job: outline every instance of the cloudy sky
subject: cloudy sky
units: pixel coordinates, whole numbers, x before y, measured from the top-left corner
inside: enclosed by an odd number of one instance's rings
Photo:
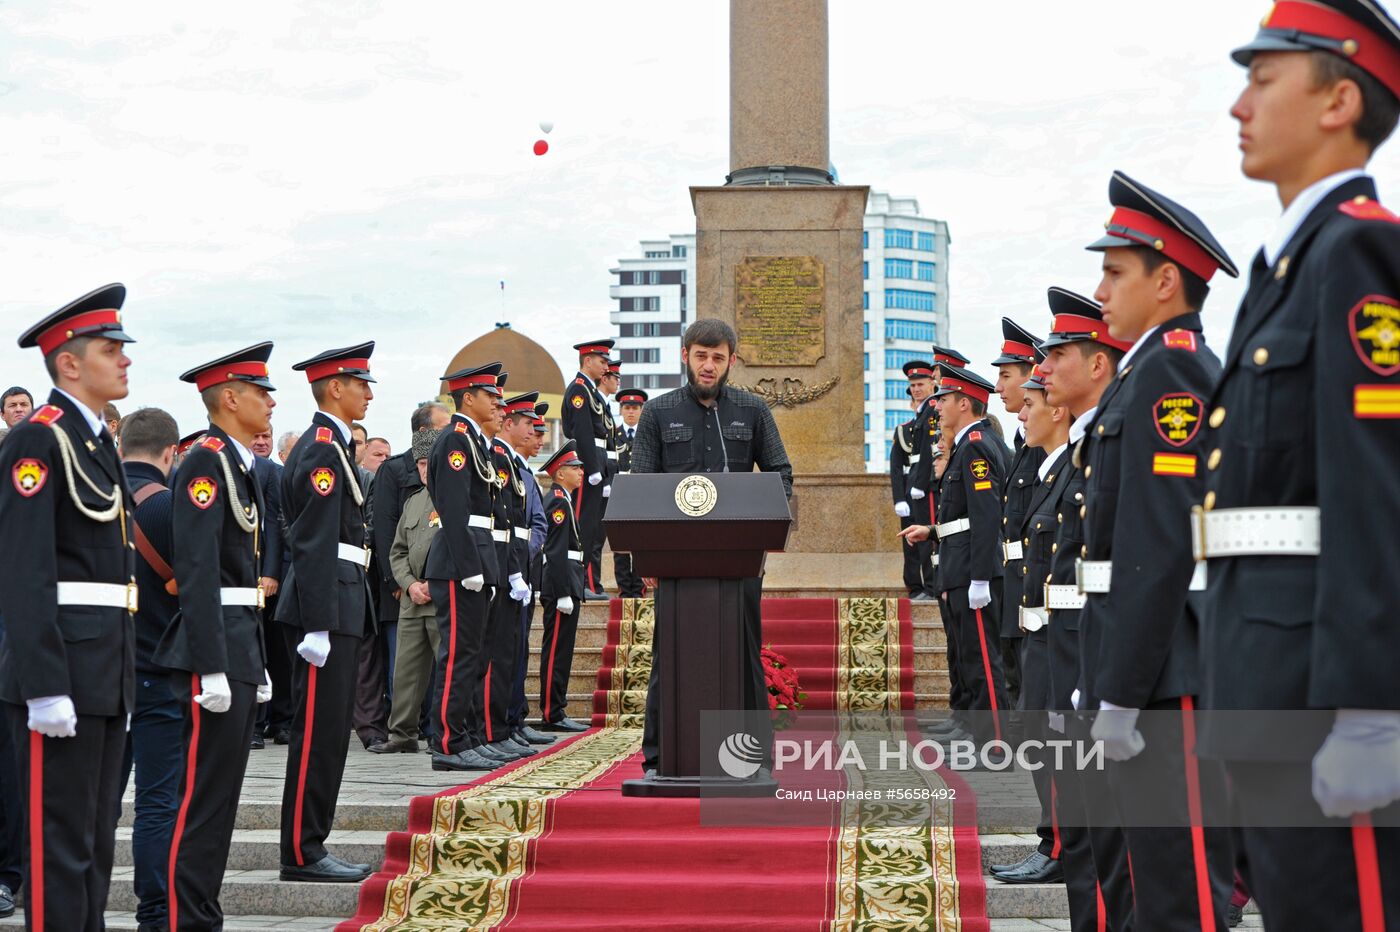
[[[571,344],[609,331],[608,268],[644,237],[694,230],[687,186],[722,183],[727,167],[727,4],[722,2],[468,3],[329,0],[211,5],[148,0],[135,4],[10,0],[0,14],[0,383],[46,384],[37,351],[17,351],[12,337],[65,301],[109,280],[127,283],[133,393],[122,409],[158,403],[193,430],[202,415],[192,389],[174,381],[184,368],[255,341],[275,339],[274,372],[283,389],[275,427],[301,430],[312,411],[308,392],[285,367],[322,349],[375,338],[379,385],[368,426],[402,446],[412,405],[435,392],[435,378],[457,347],[504,319],[567,361]],[[917,197],[925,213],[950,222],[952,341],[975,359],[992,358],[1003,313],[1044,331],[1046,286],[1093,290],[1098,258],[1081,250],[1102,229],[1109,172],[1118,167],[1197,210],[1243,267],[1279,212],[1271,190],[1239,176],[1235,126],[1227,112],[1244,79],[1226,53],[1252,35],[1268,4],[1251,0],[1179,0],[1170,6],[1108,0],[981,3],[832,0],[831,7],[831,154],[844,182]],[[1209,340],[1223,347],[1241,288],[1221,278],[1207,309]],[[1383,189],[1400,176],[1400,143],[1372,163]],[[555,122],[548,156],[531,155],[541,119]]]

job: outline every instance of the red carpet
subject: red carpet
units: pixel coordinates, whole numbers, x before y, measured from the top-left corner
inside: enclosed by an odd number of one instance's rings
[[[862,818],[869,804],[830,802],[824,826],[702,827],[699,800],[622,798],[620,782],[640,775],[639,731],[629,726],[636,715],[650,661],[650,603],[614,603],[595,705],[595,724],[608,724],[466,786],[413,801],[408,832],[390,835],[385,868],[362,887],[359,914],[340,930],[505,928],[530,930],[707,929],[919,929],[987,931],[972,792],[952,774],[937,774],[958,791],[955,811],[936,812],[929,823],[902,828],[880,827],[876,818]],[[764,600],[764,640],[797,667],[810,710],[912,710],[913,652],[909,606],[884,600],[811,600]],[[846,786],[840,773],[826,777],[826,785]]]

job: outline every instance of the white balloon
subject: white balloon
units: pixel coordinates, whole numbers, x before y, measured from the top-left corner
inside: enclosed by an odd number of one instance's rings
[[[544,134],[549,134],[552,130],[554,125],[552,121],[541,121],[538,126]]]

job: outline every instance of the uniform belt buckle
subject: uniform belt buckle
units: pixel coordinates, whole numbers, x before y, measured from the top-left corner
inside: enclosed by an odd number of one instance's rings
[[[259,611],[265,609],[265,590],[263,585],[259,584],[256,588],[257,595],[256,598],[256,607]]]
[[[138,612],[139,600],[139,592],[137,584],[133,581],[126,584],[126,610],[133,614]]]
[[[1075,563],[1075,582],[1078,594],[1082,596],[1086,594],[1084,583],[1083,558],[1076,558]]]

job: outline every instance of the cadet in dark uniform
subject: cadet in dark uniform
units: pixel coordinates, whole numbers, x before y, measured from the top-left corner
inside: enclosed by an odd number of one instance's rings
[[[909,459],[913,451],[913,437],[914,419],[907,421],[896,426],[891,435],[889,459],[889,474],[894,511],[901,523],[901,530],[909,526],[912,521],[907,489],[910,466]],[[902,578],[910,600],[926,600],[918,553],[918,545],[905,542],[902,547]],[[911,408],[917,407],[911,395]],[[906,395],[911,391],[906,386]]]
[[[617,396],[622,422],[616,428],[614,433],[619,475],[630,473],[631,465],[631,447],[635,434],[635,430],[648,395],[644,390],[633,388],[620,391]],[[614,552],[614,572],[618,587],[618,595],[622,598],[641,598],[647,593],[643,579],[632,570],[632,554]]]
[[[1010,701],[1015,708],[1021,691],[1020,658],[1022,635],[1017,614],[1022,588],[1020,550],[1020,537],[1014,532],[1024,515],[1034,485],[1035,475],[1047,451],[1026,445],[1019,424],[1014,436],[1014,450],[1002,490],[1003,512],[1003,590],[1000,629],[1003,666]],[[999,369],[995,390],[1000,396],[1006,410],[1016,417],[1020,413],[1024,396],[1023,384],[1033,372],[1037,339],[1008,318],[1002,318],[1003,341],[1000,355],[991,363]]]
[[[1224,803],[1224,774],[1218,763],[1198,761],[1193,743],[1195,697],[1199,690],[1199,603],[1187,597],[1193,574],[1189,509],[1203,491],[1204,402],[1220,372],[1219,362],[1204,341],[1200,313],[1213,273],[1238,274],[1225,251],[1193,213],[1118,171],[1108,185],[1113,210],[1103,237],[1088,248],[1103,253],[1103,278],[1094,297],[1102,302],[1102,320],[1084,323],[1089,330],[1107,325],[1113,340],[1134,341],[1100,400],[1079,453],[1086,481],[1085,545],[1082,566],[1084,660],[1081,709],[1097,710],[1092,736],[1104,742],[1109,784],[1124,822],[1132,868],[1136,914],[1157,929],[1193,929],[1223,926],[1233,878],[1231,847],[1224,827],[1201,828],[1203,814]],[[1139,720],[1139,709],[1158,712]]]
[[[580,536],[571,499],[580,492],[585,468],[577,456],[574,441],[568,441],[545,463],[544,472],[555,480],[545,495],[544,506],[547,525],[541,591],[543,626],[540,669],[540,704],[542,728],[566,732],[582,732],[588,728],[567,716],[568,689],[578,619],[585,583]]]
[[[440,641],[431,712],[440,731],[440,745],[433,748],[433,770],[490,770],[504,762],[502,756],[486,749],[482,681],[487,665],[487,637],[493,592],[505,582],[493,537],[497,475],[483,426],[498,417],[500,362],[495,362],[443,376],[457,411],[434,445],[428,464],[428,491],[444,525],[431,544],[424,570],[437,613]]]
[[[925,392],[922,407],[917,410],[912,435],[914,446],[910,459],[911,466],[908,483],[908,495],[911,502],[911,523],[931,525],[934,519],[935,503],[932,496],[938,486],[933,467],[934,440],[939,430],[938,413],[932,398],[942,373],[948,369],[965,367],[970,361],[958,351],[934,345],[931,380],[918,387],[914,386],[921,376],[910,379],[909,390],[913,398],[921,389]],[[925,591],[931,600],[939,600],[941,590],[936,586],[933,555],[937,548],[937,540],[919,541],[921,570],[925,583]],[[922,360],[915,360],[905,365],[907,378],[911,365],[917,363],[921,369],[927,366]]]
[[[305,372],[319,410],[289,455],[281,477],[282,506],[290,564],[278,601],[276,620],[283,624],[283,637],[300,659],[293,661],[293,686],[297,704],[289,744],[281,818],[281,880],[359,882],[369,875],[369,864],[348,864],[326,851],[324,841],[331,830],[348,747],[359,641],[374,621],[366,574],[369,563],[364,516],[364,495],[355,465],[349,424],[363,418],[373,396],[369,363],[374,342],[328,351],[292,367]]]
[[[20,348],[39,347],[55,387],[46,404],[12,429],[0,449],[0,529],[0,563],[17,583],[0,587],[0,609],[8,630],[0,646],[0,695],[14,735],[25,813],[25,923],[29,929],[101,930],[113,858],[128,716],[134,711],[135,553],[129,519],[132,503],[113,439],[100,418],[103,406],[128,394],[124,343],[132,341],[119,322],[126,288],[116,283],[89,293],[45,318],[20,336]]]
[[[1245,878],[1270,930],[1377,929],[1400,922],[1400,695],[1394,671],[1400,620],[1392,593],[1400,552],[1395,516],[1400,487],[1400,218],[1381,205],[1365,164],[1393,131],[1400,111],[1400,25],[1373,0],[1283,1],[1272,6],[1255,40],[1233,54],[1249,71],[1249,83],[1231,110],[1244,137],[1242,171],[1249,178],[1275,184],[1284,212],[1255,258],[1216,389],[1206,400],[1203,452],[1207,491],[1197,517],[1198,556],[1209,559],[1202,704],[1210,709],[1321,710],[1315,728],[1231,728],[1208,717],[1201,754],[1225,760],[1240,816]]]
[[[184,759],[179,808],[169,851],[168,912],[170,929],[204,930],[222,927],[224,916],[219,899],[259,702],[271,699],[261,625],[260,534],[263,499],[250,448],[255,433],[271,430],[270,415],[274,406],[267,362],[274,344],[264,342],[187,371],[180,378],[198,388],[211,423],[204,437],[190,449],[173,480],[173,567],[180,605],[155,652],[155,661],[176,672],[171,681],[184,708]]]
[[[580,371],[564,393],[561,425],[564,437],[575,441],[578,455],[585,465],[585,484],[574,502],[576,519],[583,539],[587,589],[585,599],[606,599],[601,576],[601,567],[603,498],[609,475],[608,451],[611,441],[609,405],[597,387],[608,371],[609,355],[615,341],[605,339],[586,342],[575,346],[580,356]]]
[[[909,383],[906,390],[914,407],[914,415],[911,421],[896,429],[891,456],[891,480],[895,511],[901,522],[901,529],[930,522],[932,500],[925,492],[935,484],[932,475],[932,427],[937,421],[931,398],[934,387],[934,365],[926,360],[909,360],[902,368]],[[933,544],[930,540],[914,543],[905,542],[902,548],[905,566],[904,579],[912,601],[937,601],[934,583],[932,560]]]

